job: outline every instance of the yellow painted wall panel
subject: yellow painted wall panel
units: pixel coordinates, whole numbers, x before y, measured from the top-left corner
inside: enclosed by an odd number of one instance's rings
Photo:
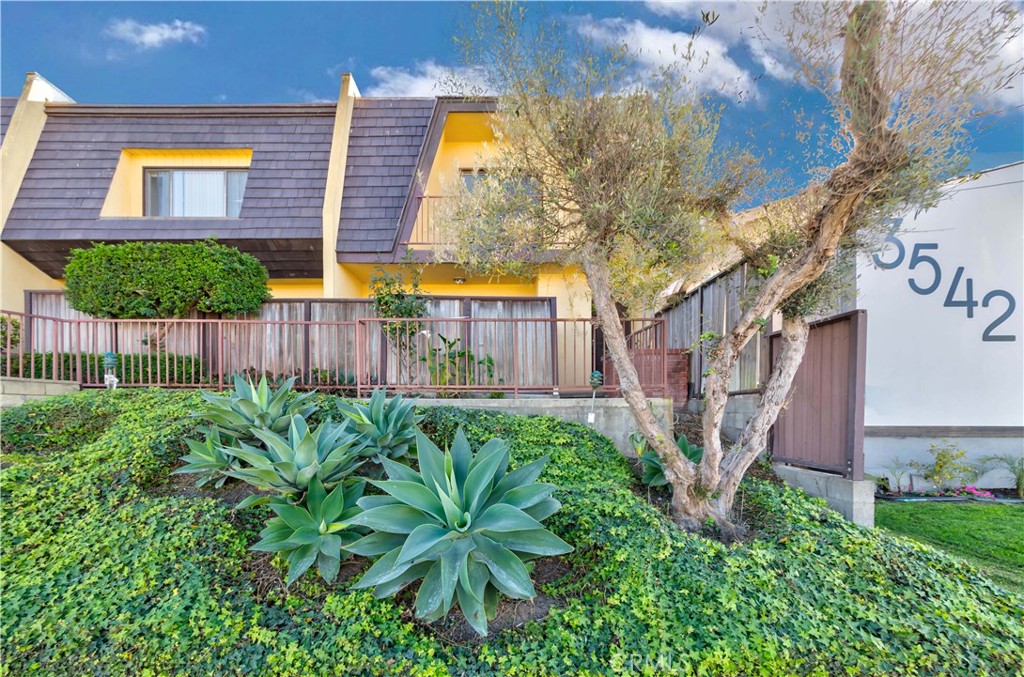
[[[105,217],[142,217],[144,212],[144,169],[151,168],[207,167],[212,168],[249,168],[252,156],[252,148],[224,149],[123,149],[114,173],[100,216]]]
[[[276,299],[287,298],[323,298],[323,281],[319,279],[304,279],[300,280],[280,279],[270,279],[269,286],[271,291],[272,297]]]

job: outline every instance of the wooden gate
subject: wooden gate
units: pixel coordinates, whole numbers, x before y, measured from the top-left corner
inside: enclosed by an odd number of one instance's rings
[[[772,438],[772,456],[774,461],[840,474],[849,479],[863,480],[863,439],[866,338],[866,311],[856,310],[812,323],[807,348],[791,389],[789,402],[774,426]],[[781,334],[773,334],[771,338],[771,361],[772,365],[781,349]]]

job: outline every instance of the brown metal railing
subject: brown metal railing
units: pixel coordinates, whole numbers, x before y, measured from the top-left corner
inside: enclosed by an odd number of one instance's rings
[[[527,318],[473,318],[359,319],[352,321],[301,321],[214,319],[111,320],[99,319],[65,319],[3,311],[5,331],[0,349],[0,376],[75,381],[86,387],[103,387],[108,368],[118,380],[118,386],[223,387],[236,374],[297,377],[297,387],[341,391],[362,397],[381,384],[395,391],[444,396],[457,395],[539,394],[556,395],[591,392],[590,375],[595,369],[606,376],[600,392],[614,397],[618,381],[594,321],[586,319]],[[646,394],[663,397],[667,391],[667,357],[664,322],[659,319],[626,320],[627,344]]]

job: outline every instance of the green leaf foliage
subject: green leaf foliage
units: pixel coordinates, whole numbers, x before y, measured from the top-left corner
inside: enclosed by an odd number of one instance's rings
[[[494,618],[500,593],[516,599],[532,599],[536,593],[525,562],[539,557],[565,554],[573,549],[539,522],[557,511],[562,505],[552,497],[555,485],[535,482],[547,460],[543,458],[508,473],[509,447],[502,439],[490,439],[474,454],[464,434],[458,430],[449,451],[442,452],[421,432],[417,432],[419,473],[387,459],[382,459],[389,480],[371,483],[386,493],[384,497],[364,498],[359,505],[365,509],[351,520],[375,532],[350,546],[350,551],[367,556],[381,556],[354,587],[373,587],[376,597],[389,597],[422,578],[414,606],[418,617],[432,622],[447,614],[456,602],[472,628],[482,636],[487,634],[487,621]]]
[[[64,273],[68,303],[75,309],[96,317],[137,319],[182,317],[193,311],[231,315],[255,313],[270,296],[267,270],[255,257],[212,241],[190,243],[132,242],[116,245],[97,243],[86,249],[73,249]]]
[[[657,487],[670,486],[664,474],[664,465],[658,453],[650,447],[645,437],[638,430],[630,434],[630,442],[641,464],[642,472],[641,481],[648,486]],[[703,457],[704,451],[703,447],[691,445],[685,437],[681,434],[676,440],[676,445],[682,455],[695,465],[699,465]]]
[[[157,384],[171,382],[187,385],[198,385],[208,382],[207,366],[198,356],[167,353],[143,353],[116,353],[113,372],[121,384]],[[10,371],[13,376],[25,378],[68,378],[71,374],[81,373],[95,382],[102,383],[105,372],[104,354],[94,353],[25,353],[18,357],[13,351],[10,356],[0,353],[0,372],[8,374],[8,358],[11,362]]]
[[[236,468],[223,471],[227,475],[244,481],[259,488],[302,500],[313,487],[315,482],[330,490],[351,475],[360,465],[360,448],[357,436],[347,432],[345,427],[326,422],[311,431],[302,415],[296,414],[292,418],[286,438],[268,430],[256,430],[255,434],[264,449],[240,442],[235,446],[221,446],[221,452],[236,460]]]
[[[173,471],[173,474],[198,474],[197,487],[201,487],[212,482],[216,488],[220,488],[229,477],[229,473],[239,469],[238,460],[226,452],[223,447],[238,444],[236,440],[222,435],[216,429],[207,431],[205,439],[201,441],[192,439],[183,440],[190,452],[181,459],[186,465]]]
[[[544,618],[499,631],[477,644],[438,638],[432,627],[413,622],[406,597],[377,599],[340,573],[331,587],[308,575],[288,587],[266,588],[265,556],[249,551],[263,527],[259,511],[233,513],[228,502],[170,493],[165,482],[198,422],[188,414],[202,402],[194,391],[119,390],[64,395],[3,412],[3,528],[0,532],[0,632],[5,650],[0,674],[81,675],[469,676],[642,675],[850,675],[1009,676],[1019,674],[1024,643],[1024,598],[999,587],[963,561],[909,540],[846,523],[816,499],[763,482],[745,481],[740,504],[758,532],[752,541],[731,546],[680,532],[637,494],[631,469],[610,443],[590,429],[560,420],[438,408],[428,410],[420,428],[441,449],[451,445],[460,426],[473,449],[497,436],[508,441],[511,471],[548,456],[538,482],[554,484],[562,509],[545,521],[547,528],[577,549],[562,556],[571,573],[534,586],[553,603]],[[314,396],[325,405],[335,398]]]
[[[313,476],[302,504],[293,504],[283,497],[271,498],[268,504],[276,516],[268,520],[266,528],[260,533],[261,540],[251,548],[255,551],[276,552],[287,559],[288,575],[286,585],[290,585],[315,563],[321,578],[331,583],[338,574],[341,561],[350,556],[346,548],[364,534],[350,525],[351,518],[361,512],[356,503],[362,494],[364,485],[360,482],[348,490],[339,482],[329,494],[318,476]]]
[[[206,405],[197,410],[195,416],[205,421],[209,427],[240,441],[256,444],[260,442],[258,432],[267,431],[281,435],[288,431],[295,415],[306,418],[317,408],[309,402],[313,392],[298,394],[291,391],[295,381],[294,377],[288,379],[276,390],[271,388],[265,376],[261,376],[258,386],[241,375],[234,375],[234,389],[222,395],[199,391]]]
[[[396,395],[388,400],[385,388],[375,389],[367,403],[338,401],[337,410],[343,418],[348,428],[358,434],[363,444],[363,455],[367,457],[397,459],[408,454],[416,439],[416,426],[423,417],[416,414],[416,400],[405,398],[401,395]]]

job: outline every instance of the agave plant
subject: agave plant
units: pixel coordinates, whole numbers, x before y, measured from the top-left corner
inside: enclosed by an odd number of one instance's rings
[[[573,549],[540,523],[562,506],[553,496],[554,485],[535,482],[547,461],[546,457],[508,473],[509,449],[503,440],[491,439],[474,455],[460,428],[449,452],[442,452],[417,429],[418,471],[384,457],[380,458],[389,480],[371,482],[386,494],[364,497],[357,503],[364,511],[349,521],[375,531],[347,548],[358,555],[381,556],[354,587],[373,588],[376,598],[391,596],[418,579],[422,579],[415,601],[416,615],[431,622],[447,614],[456,600],[467,621],[481,636],[487,633],[487,621],[495,616],[499,593],[522,600],[536,596],[526,562],[539,557],[566,553]]]
[[[265,449],[240,442],[238,447],[222,447],[222,451],[240,461],[238,468],[226,471],[227,475],[240,479],[259,488],[300,499],[309,490],[314,479],[330,490],[350,475],[361,465],[358,437],[341,426],[327,421],[311,431],[301,415],[292,416],[287,438],[266,430],[253,431],[257,438],[265,445]],[[261,502],[259,498],[251,497],[238,506],[244,507]]]
[[[190,439],[184,440],[189,449],[190,453],[180,458],[186,465],[173,471],[171,474],[195,474],[199,475],[196,487],[202,487],[212,481],[216,488],[221,488],[229,476],[226,472],[239,469],[238,460],[225,451],[224,447],[233,445],[235,440],[222,435],[215,428],[206,431],[206,438],[202,441]]]
[[[293,416],[298,415],[306,419],[316,406],[308,401],[312,392],[297,395],[291,391],[295,381],[294,377],[288,379],[276,390],[272,390],[264,375],[257,385],[239,375],[235,375],[233,390],[226,395],[217,395],[203,391],[199,394],[208,405],[194,414],[209,423],[211,427],[238,440],[252,443],[257,441],[256,431],[270,431],[281,435],[287,431]]]
[[[388,400],[385,389],[375,389],[367,404],[356,403],[340,403],[338,407],[345,418],[348,426],[360,435],[365,444],[362,454],[367,457],[396,459],[408,453],[415,438],[416,427],[422,417],[415,414],[416,399],[405,399],[399,394]]]
[[[252,550],[278,553],[286,559],[288,566],[286,585],[290,585],[316,562],[321,578],[331,583],[337,575],[342,560],[350,557],[345,548],[364,534],[351,526],[350,519],[361,511],[356,502],[361,497],[364,485],[360,483],[348,488],[340,482],[329,494],[318,477],[314,475],[310,480],[305,500],[296,505],[281,497],[275,497],[267,502],[276,515],[269,519],[261,534],[262,539],[253,546]]]
[[[640,480],[646,485],[656,487],[666,486],[669,484],[664,474],[663,462],[655,450],[650,447],[645,437],[638,431],[631,434],[629,439],[642,465],[643,473]],[[703,458],[704,448],[689,443],[685,436],[680,435],[676,441],[676,445],[682,455],[695,464],[699,464]]]

